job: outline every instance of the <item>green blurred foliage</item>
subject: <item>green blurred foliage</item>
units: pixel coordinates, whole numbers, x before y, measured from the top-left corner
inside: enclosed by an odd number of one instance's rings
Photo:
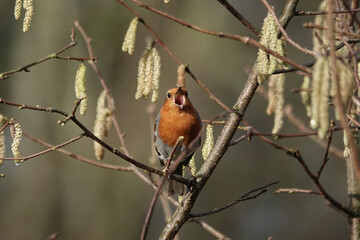
[[[5,173],[6,177],[0,180],[0,239],[45,239],[53,232],[59,232],[62,239],[139,239],[143,222],[153,194],[152,190],[133,174],[103,169],[88,165],[56,153],[51,153],[32,159],[17,168],[10,160],[0,167],[0,173]],[[93,48],[101,71],[115,98],[117,118],[121,129],[126,135],[126,143],[129,151],[136,160],[147,163],[151,153],[152,129],[146,109],[150,101],[135,100],[137,64],[150,32],[139,24],[135,53],[132,57],[121,51],[122,40],[133,16],[117,1],[73,0],[51,1],[35,0],[34,15],[29,33],[22,33],[22,20],[15,21],[13,15],[14,1],[0,1],[0,73],[24,65],[56,51],[70,43],[70,34],[75,20],[79,20],[88,35],[92,37]],[[275,180],[281,180],[279,184],[257,199],[241,203],[221,213],[203,218],[217,229],[233,239],[265,239],[270,236],[276,239],[345,239],[348,235],[347,220],[328,206],[318,196],[296,195],[274,195],[275,189],[283,187],[315,188],[301,167],[295,160],[254,137],[251,141],[243,142],[229,149],[204,189],[194,208],[194,212],[206,211],[224,205],[253,188],[261,186]],[[256,59],[257,49],[239,42],[201,34],[151,13],[130,3],[130,4],[158,34],[176,56],[189,65],[195,74],[218,97],[230,107],[234,104],[247,78],[247,71]],[[10,101],[32,105],[50,106],[70,112],[75,100],[73,85],[78,62],[74,61],[52,60],[30,68],[30,72],[13,74],[9,79],[0,82],[0,97]],[[212,30],[255,37],[216,1],[199,0],[195,1],[173,0],[167,6],[160,0],[153,0],[148,3],[193,24]],[[81,133],[80,129],[70,123],[61,128],[56,122],[63,117],[55,114],[37,112],[1,105],[0,113],[21,123],[24,131],[53,144],[58,144]],[[321,181],[332,196],[346,204],[346,171],[344,161],[332,156],[323,173]],[[255,95],[244,118],[260,131],[271,132],[274,117],[265,114],[266,102],[260,95]],[[325,151],[306,138],[279,140],[280,144],[300,149],[306,161],[314,171],[321,165]],[[188,86],[190,98],[204,120],[222,111],[188,75]],[[89,66],[87,71],[89,104],[87,115],[79,118],[90,130],[93,126],[97,98],[102,90],[95,73]],[[258,1],[230,1],[252,23],[259,29],[267,9]],[[160,89],[160,97],[176,83],[176,63],[158,46],[162,59],[162,71]],[[297,17],[288,26],[289,35],[302,45],[311,48],[311,31],[301,27],[304,22],[312,21],[314,17]],[[286,82],[286,101],[294,105],[294,112],[306,122],[305,111],[298,94],[291,94],[289,89],[301,86],[301,77],[295,74],[288,74]],[[184,226],[180,232],[181,239],[214,239],[211,235],[192,223]],[[159,203],[151,221],[148,239],[156,239],[166,223]],[[87,138],[66,147],[66,149],[93,159],[92,142]],[[64,53],[64,56],[88,57],[86,46],[79,32],[76,32],[77,46]],[[44,148],[24,138],[21,148],[24,155],[35,153]],[[288,45],[289,57],[301,63],[311,60]],[[315,10],[320,1],[301,1],[297,10]],[[128,165],[124,161],[107,152],[104,161],[110,163]],[[118,148],[120,143],[114,130],[105,141]],[[286,1],[272,1],[278,15]],[[295,128],[286,121],[282,132],[296,132]],[[7,156],[11,157],[10,149],[11,137],[6,131]],[[337,143],[341,142],[342,134],[336,133],[334,137]],[[198,167],[202,163],[201,154],[197,154]],[[215,134],[219,134],[222,126],[215,126]],[[163,100],[156,105],[159,110]]]

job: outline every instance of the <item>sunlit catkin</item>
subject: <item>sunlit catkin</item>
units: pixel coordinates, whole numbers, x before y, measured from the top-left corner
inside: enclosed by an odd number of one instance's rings
[[[211,151],[212,151],[214,144],[213,127],[211,124],[208,124],[206,128],[206,136],[204,145],[202,149],[202,156],[204,160],[207,160],[208,156],[209,156]]]
[[[268,12],[267,16],[264,21],[261,32],[260,44],[280,54],[280,55],[284,55],[284,43],[282,39],[278,39],[278,28],[274,18],[270,12]],[[259,48],[257,60],[258,80],[259,84],[262,84],[268,77],[270,75],[275,71],[281,61],[277,58],[263,50]]]
[[[178,67],[177,72],[178,75],[177,80],[177,87],[184,87],[185,89],[186,85],[186,80],[185,75],[186,65],[182,64],[181,63]]]
[[[125,36],[124,41],[122,47],[122,51],[124,52],[128,52],[129,55],[132,55],[135,49],[136,36],[136,32],[138,23],[138,19],[136,16],[130,23],[129,27]]]
[[[160,55],[156,48],[155,47],[151,50],[151,54],[153,59],[153,65],[152,84],[152,102],[156,102],[158,100],[159,92],[159,86],[161,70],[161,62]]]
[[[274,125],[272,130],[272,134],[276,134],[279,132],[283,125],[283,121],[284,95],[284,89],[285,75],[283,74],[278,74],[276,75],[271,75],[269,81],[273,81],[274,88],[274,92],[272,98],[273,98],[274,106],[274,111],[273,109],[274,115]]]
[[[195,160],[195,156],[196,154],[194,153],[188,164],[188,166],[192,175],[195,176],[197,172],[197,170]]]
[[[26,10],[24,19],[23,24],[23,32],[27,32],[29,29],[30,28],[33,15],[34,11],[33,10],[33,0],[24,0],[23,4],[23,8]]]
[[[19,19],[21,15],[22,3],[24,1],[20,0],[16,0],[15,3],[14,12],[14,16],[17,21]]]
[[[135,95],[135,99],[138,99],[142,97],[145,98],[143,94],[146,87],[146,68],[147,60],[150,54],[151,48],[152,48],[151,45],[148,44],[145,49],[141,57],[140,58],[138,68],[137,86],[137,90]]]
[[[309,117],[311,117],[311,96],[310,92],[311,88],[310,87],[311,81],[310,77],[306,76],[305,76],[303,80],[303,83],[301,87],[301,91],[300,94],[302,102],[305,106],[307,115]]]
[[[328,107],[329,89],[329,82],[330,78],[329,71],[329,63],[327,57],[319,57],[314,65],[313,70],[312,92],[311,95],[311,119],[310,126],[314,129],[318,129],[318,133],[319,137],[323,139],[326,135],[326,133],[329,127]]]
[[[154,71],[154,59],[152,53],[152,49],[151,49],[146,59],[145,64],[145,74],[144,89],[142,94],[144,99],[147,99],[152,90],[152,83]]]
[[[104,90],[100,95],[98,99],[97,104],[96,118],[94,126],[94,135],[100,139],[102,141],[107,134],[111,126],[111,117],[110,119],[111,114],[110,110],[106,105],[106,91]],[[98,143],[94,141],[94,150],[95,156],[98,160],[102,160],[104,156],[104,150],[102,146]],[[114,109],[114,106],[111,106],[112,109]],[[114,103],[109,103],[112,104]]]
[[[159,92],[158,94],[159,88],[160,77],[161,69],[161,61],[159,53],[152,43],[148,43],[148,44],[143,54],[140,59],[138,69],[138,81],[137,90],[135,96],[136,99],[142,98],[146,100],[152,91],[152,102],[156,102],[158,100]]]
[[[86,81],[86,66],[84,62],[81,62],[76,73],[75,80],[75,88],[76,98],[81,99],[82,99],[80,103],[80,113],[81,115],[85,115],[87,110],[87,100]]]
[[[15,132],[13,140],[11,147],[12,153],[15,159],[16,158],[21,158],[22,155],[19,148],[21,140],[22,135],[22,131],[21,127],[19,123],[15,123],[14,126],[14,130]],[[19,163],[23,161],[20,160],[15,160],[15,163]]]

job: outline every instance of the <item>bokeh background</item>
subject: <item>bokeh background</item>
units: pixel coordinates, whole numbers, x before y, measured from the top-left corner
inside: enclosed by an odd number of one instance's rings
[[[138,239],[153,193],[152,189],[132,173],[112,171],[88,165],[54,152],[32,159],[18,167],[8,160],[0,169],[7,176],[0,180],[0,239],[45,239],[54,232],[60,233],[60,239]],[[29,32],[22,33],[22,20],[15,21],[13,15],[14,1],[0,1],[0,73],[34,61],[55,52],[68,44],[74,21],[78,20],[92,40],[93,48],[101,71],[115,98],[116,114],[121,129],[126,135],[126,144],[132,157],[147,164],[151,155],[152,128],[146,109],[151,102],[143,100],[135,101],[137,64],[150,32],[139,23],[135,54],[130,56],[120,50],[129,23],[133,17],[123,6],[113,0],[102,1],[88,0],[64,0],[58,1],[36,0],[34,4],[34,17]],[[330,207],[320,198],[314,195],[289,194],[279,195],[274,194],[275,189],[283,187],[315,188],[299,164],[292,158],[255,137],[230,148],[216,169],[194,207],[194,212],[206,211],[224,205],[250,190],[276,180],[281,182],[259,198],[238,204],[230,209],[202,219],[232,239],[266,239],[271,236],[275,239],[348,239],[347,219]],[[234,104],[247,78],[247,71],[256,59],[257,49],[239,42],[201,34],[153,14],[129,3],[154,29],[176,56],[189,65],[195,74],[218,97],[230,107]],[[75,74],[78,65],[77,61],[51,60],[31,68],[29,73],[17,73],[0,82],[0,97],[10,101],[32,105],[51,106],[68,112],[72,109],[75,98],[73,87]],[[167,6],[160,0],[146,2],[193,24],[212,30],[255,37],[216,1],[199,0],[195,1],[173,0]],[[63,117],[55,114],[36,112],[0,105],[0,113],[19,122],[24,131],[53,144],[59,144],[81,133],[80,129],[70,123],[61,128],[56,122]],[[346,187],[346,169],[344,161],[331,155],[322,176],[321,181],[330,194],[342,203],[347,204]],[[274,117],[265,114],[267,102],[259,95],[255,95],[244,118],[262,132],[271,132]],[[278,140],[280,144],[300,149],[306,161],[315,172],[321,164],[325,151],[307,138]],[[222,111],[189,76],[187,86],[192,101],[204,120]],[[89,106],[87,116],[78,118],[91,130],[95,116],[96,100],[102,89],[95,74],[89,66],[87,71]],[[259,29],[267,12],[261,1],[229,1],[250,21]],[[166,91],[176,84],[176,63],[158,46],[162,59],[160,96],[165,96]],[[290,93],[290,89],[301,86],[302,78],[294,73],[286,75],[286,102],[293,105],[295,113],[306,123],[305,108],[300,104],[300,95]],[[304,22],[313,21],[313,17],[296,17],[288,27],[288,34],[303,46],[312,48],[311,31],[301,27]],[[181,239],[215,239],[211,235],[192,222],[184,226],[180,232]],[[163,210],[158,203],[151,223],[148,239],[157,239],[165,225]],[[88,139],[83,139],[65,148],[94,160],[92,142]],[[77,46],[64,53],[63,56],[88,57],[87,50],[81,35],[77,32]],[[33,154],[45,148],[24,138],[21,145],[23,155]],[[300,63],[304,63],[312,59],[288,46],[288,56]],[[320,1],[301,1],[297,10],[316,10]],[[125,161],[107,152],[103,162],[126,165]],[[114,130],[106,140],[114,147],[121,147]],[[270,1],[279,15],[286,0]],[[11,138],[7,129],[6,133],[7,156],[11,157]],[[286,119],[283,133],[297,132]],[[334,143],[341,148],[342,133],[336,133]],[[197,161],[199,167],[203,160],[198,152]],[[222,126],[215,126],[216,137]],[[162,98],[156,106],[158,111],[162,103]]]

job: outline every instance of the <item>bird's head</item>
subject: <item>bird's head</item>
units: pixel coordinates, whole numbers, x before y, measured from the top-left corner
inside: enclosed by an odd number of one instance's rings
[[[181,108],[179,109],[183,109],[186,107],[190,104],[191,104],[188,98],[188,93],[186,89],[182,87],[177,87],[179,88],[174,88],[170,89],[167,93],[167,98],[165,103],[174,106]]]

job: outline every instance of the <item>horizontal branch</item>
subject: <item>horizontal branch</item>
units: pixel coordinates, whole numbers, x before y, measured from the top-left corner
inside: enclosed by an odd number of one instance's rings
[[[92,60],[94,61],[98,59],[96,57],[88,58],[75,57],[67,56],[59,56],[60,54],[73,47],[77,45],[77,43],[75,40],[75,33],[73,29],[72,28],[71,41],[67,46],[66,46],[62,48],[54,53],[48,55],[40,59],[25,65],[12,70],[6,71],[7,72],[0,73],[0,80],[5,79],[9,77],[9,75],[22,71],[29,72],[29,68],[51,59],[69,60],[82,61],[88,60]]]
[[[63,111],[61,111],[51,107],[46,108],[38,106],[30,106],[28,105],[15,103],[3,100],[4,99],[0,98],[0,102],[7,105],[16,106],[20,109],[26,109],[38,111],[43,111],[53,113],[57,113],[67,118],[63,121],[58,122],[64,123],[70,120],[71,121],[76,124],[79,128],[83,130],[85,135],[86,136],[92,139],[98,143],[103,147],[109,151],[130,163],[149,172],[151,172],[160,176],[164,176],[163,172],[159,170],[137,161],[124,154],[117,149],[109,145],[97,137],[87,128],[75,117],[75,111],[79,101],[76,103],[71,115]],[[188,185],[192,182],[191,181],[175,174],[173,174],[169,177],[174,180],[182,183]]]
[[[56,145],[51,147],[50,148],[40,152],[24,157],[16,158],[1,158],[0,156],[0,160],[16,160],[25,161],[34,158],[52,151],[56,151],[56,150],[61,148],[82,138],[83,136],[84,138],[84,134],[82,134],[76,137],[72,138],[69,140],[61,144]]]
[[[288,194],[297,193],[303,193],[308,194],[321,195],[320,193],[312,190],[303,189],[293,188],[280,188],[275,191],[275,194],[288,193]]]
[[[316,15],[325,15],[329,13],[328,11],[298,11],[294,14],[297,16],[301,16]],[[355,8],[357,9],[343,10],[335,10],[331,13],[337,14],[341,14],[352,13],[360,12],[360,8]]]
[[[245,201],[252,199],[254,199],[268,191],[265,189],[271,186],[279,183],[279,181],[275,181],[273,182],[268,184],[264,186],[257,188],[251,190],[245,194],[231,202],[219,208],[216,208],[210,211],[201,213],[190,213],[189,218],[201,217],[206,216],[217,213],[226,209],[240,202]],[[250,196],[248,196],[256,192],[259,192],[254,195]]]
[[[47,147],[54,148],[54,150],[70,157],[88,164],[107,169],[115,170],[120,171],[128,171],[128,172],[132,171],[132,167],[126,167],[109,164],[98,161],[94,161],[89,159],[73,153],[65,150],[61,148],[56,148],[52,145],[38,138],[34,137],[31,135],[23,131],[23,135],[28,138],[37,143]]]

